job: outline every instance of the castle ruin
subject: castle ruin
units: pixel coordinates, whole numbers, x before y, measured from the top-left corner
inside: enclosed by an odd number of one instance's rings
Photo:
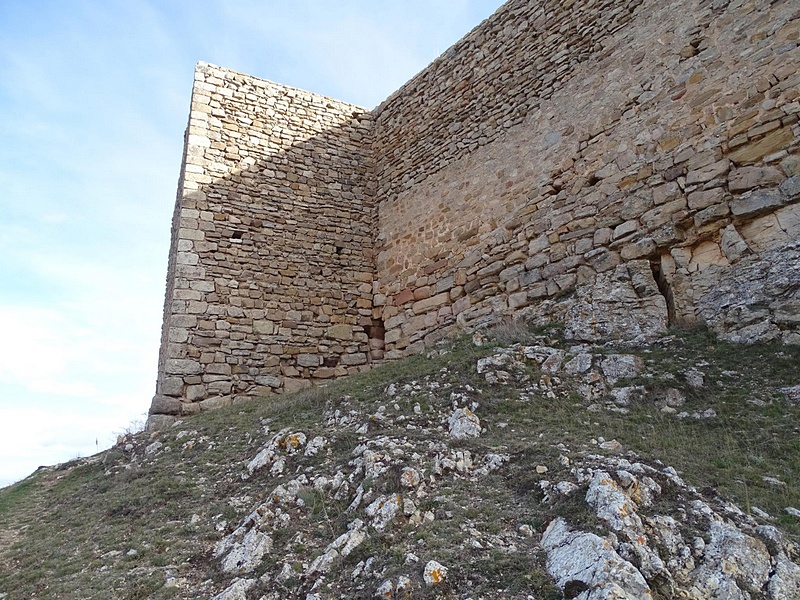
[[[704,323],[727,339],[744,342],[779,339],[791,345],[800,342],[800,7],[793,0],[511,0],[372,111],[204,63],[197,65],[173,222],[157,386],[148,425],[161,428],[180,417],[249,397],[289,392],[368,368],[373,362],[414,353],[459,328],[471,328],[506,317],[562,320],[568,336],[578,340],[646,336],[663,332],[669,324]]]

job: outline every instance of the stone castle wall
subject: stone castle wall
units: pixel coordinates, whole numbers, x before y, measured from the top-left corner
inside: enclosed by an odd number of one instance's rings
[[[311,381],[355,373],[369,361],[371,320],[375,209],[370,147],[371,115],[358,107],[201,63],[196,70],[183,167],[174,217],[157,393],[151,413],[165,415],[187,414],[224,403],[241,394],[261,395],[304,387]]]
[[[170,263],[159,385],[151,416],[186,414],[248,394],[297,389],[305,383],[364,369],[370,360],[414,353],[456,328],[477,326],[507,316],[562,320],[573,338],[632,337],[663,331],[668,323],[704,322],[733,340],[777,339],[800,344],[800,10],[788,0],[766,3],[743,0],[661,0],[572,2],[511,0],[372,112],[207,65],[198,67]]]
[[[800,274],[789,243],[798,237],[798,83],[798,7],[790,2],[730,2],[691,0],[586,3],[528,2],[520,0],[508,3],[375,111],[375,142],[379,197],[376,313],[385,321],[387,357],[415,352],[453,328],[524,312],[536,317],[551,313],[569,323],[572,336],[588,338],[663,330],[669,320],[686,323],[704,320],[735,339],[777,337],[797,341]],[[714,310],[721,280],[740,280],[739,297],[759,295],[750,308],[728,298],[725,310]],[[763,252],[773,252],[775,288],[768,300],[761,291]],[[555,301],[576,290],[564,303]]]

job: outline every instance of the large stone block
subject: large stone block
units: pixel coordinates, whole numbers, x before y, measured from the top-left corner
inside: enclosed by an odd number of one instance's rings
[[[281,386],[281,379],[274,375],[260,375],[255,377],[255,382],[259,385],[263,386],[267,386],[271,388],[277,388]]]
[[[694,185],[707,182],[722,176],[728,171],[731,162],[727,159],[723,159],[709,165],[699,168],[699,169],[688,172],[686,176],[686,183],[689,185]]]
[[[437,308],[450,302],[450,296],[448,292],[442,292],[442,293],[417,301],[412,305],[412,309],[415,314],[420,314]]]
[[[161,395],[177,397],[182,395],[184,382],[182,377],[164,377],[161,382],[160,391]]]
[[[342,340],[353,340],[353,326],[346,324],[337,324],[328,328],[326,332],[326,336],[333,339]]]
[[[167,374],[178,375],[196,375],[202,373],[203,369],[202,365],[197,360],[190,359],[171,358],[166,361],[165,367],[165,371]]]
[[[794,137],[791,127],[782,127],[769,133],[762,138],[747,143],[735,149],[728,155],[731,161],[739,165],[752,164],[771,154],[773,154],[787,147],[792,141]]]
[[[211,398],[202,401],[198,403],[200,407],[201,411],[216,410],[223,407],[229,406],[232,404],[232,400],[231,396],[221,396],[217,397]]]
[[[179,399],[160,395],[156,395],[152,400],[151,406],[149,410],[149,414],[174,415],[180,415],[182,403]]]
[[[304,367],[316,367],[322,364],[322,356],[315,354],[298,354],[296,360],[297,365]]]
[[[755,190],[734,198],[730,201],[730,208],[733,214],[738,217],[752,215],[768,211],[779,207],[783,205],[785,198],[778,189],[763,189],[761,190]]]
[[[754,188],[774,186],[780,184],[784,177],[781,171],[773,167],[743,167],[734,170],[729,173],[728,180],[728,187],[731,192],[741,192],[750,190]]]

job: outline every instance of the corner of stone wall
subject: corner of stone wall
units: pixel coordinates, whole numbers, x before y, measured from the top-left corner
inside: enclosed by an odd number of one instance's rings
[[[241,398],[296,391],[314,383],[361,371],[380,355],[380,328],[373,318],[374,183],[369,148],[372,132],[371,115],[359,107],[201,62],[195,68],[191,107],[173,225],[157,388],[150,410],[152,427],[163,426],[181,416],[230,404]]]

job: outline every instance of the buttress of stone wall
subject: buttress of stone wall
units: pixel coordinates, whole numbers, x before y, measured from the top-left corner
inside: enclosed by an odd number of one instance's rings
[[[376,110],[375,143],[379,197],[376,315],[385,321],[387,358],[415,352],[457,326],[473,326],[511,314],[565,320],[569,336],[584,340],[659,332],[670,322],[705,322],[733,340],[782,339],[788,343],[800,343],[800,129],[798,125],[800,11],[795,3],[715,0],[646,1],[633,3],[510,2]]]
[[[150,417],[165,421],[224,404],[241,395],[262,395],[299,389],[314,381],[354,373],[381,354],[381,331],[372,322],[374,210],[374,185],[370,155],[371,117],[361,108],[202,63],[196,69],[182,177],[177,201],[165,304],[165,318],[158,383]]]

